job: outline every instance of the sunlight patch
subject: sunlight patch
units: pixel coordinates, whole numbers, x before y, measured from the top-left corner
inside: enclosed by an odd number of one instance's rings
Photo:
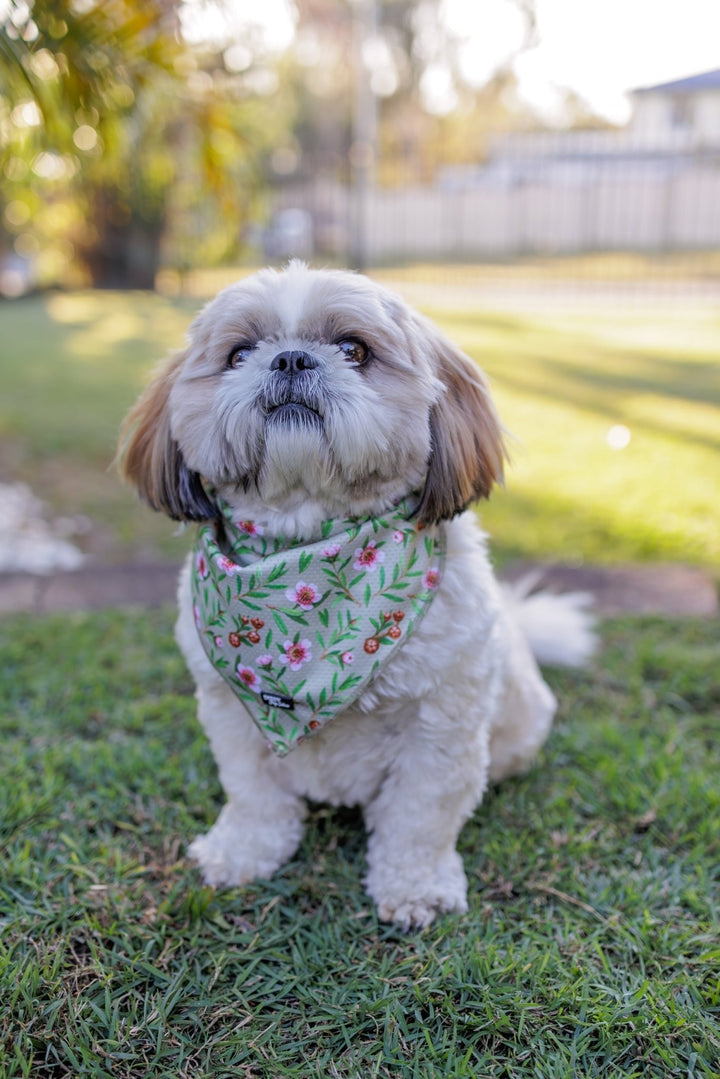
[[[613,425],[607,432],[605,438],[609,447],[614,450],[621,450],[626,448],[629,444],[631,440],[631,431],[625,425]]]

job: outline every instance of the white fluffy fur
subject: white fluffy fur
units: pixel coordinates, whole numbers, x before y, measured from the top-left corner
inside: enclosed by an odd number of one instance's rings
[[[382,918],[406,927],[427,925],[440,912],[466,910],[466,877],[455,845],[461,828],[482,798],[488,784],[528,768],[548,734],[556,705],[519,626],[529,615],[534,645],[553,661],[584,662],[592,648],[592,633],[580,602],[549,597],[506,597],[494,580],[483,537],[471,512],[447,521],[448,551],[445,575],[430,612],[357,704],[281,760],[273,755],[244,709],[206,659],[193,620],[187,567],[180,580],[177,639],[196,682],[199,714],[216,758],[227,801],[210,833],[196,839],[189,850],[210,885],[236,885],[271,874],[293,854],[301,840],[306,799],[363,807],[369,837],[365,885]],[[218,487],[240,516],[290,534],[316,531],[326,517],[380,511],[422,483],[438,441],[430,416],[446,390],[439,355],[445,345],[438,333],[395,298],[364,278],[309,270],[295,263],[284,274],[265,273],[223,292],[195,322],[187,351],[168,372],[167,408],[172,435],[187,465]],[[279,350],[301,348],[319,358],[318,378],[303,385],[322,417],[322,429],[270,423],[258,405],[270,378],[270,363]],[[373,350],[367,369],[354,368],[333,343],[345,334],[363,338]],[[226,370],[227,351],[250,336],[258,346],[240,370]]]

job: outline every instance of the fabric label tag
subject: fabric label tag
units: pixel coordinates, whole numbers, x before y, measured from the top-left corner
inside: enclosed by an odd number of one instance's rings
[[[294,710],[295,703],[293,698],[267,692],[261,692],[260,696],[264,703],[270,707],[279,708],[286,710]]]

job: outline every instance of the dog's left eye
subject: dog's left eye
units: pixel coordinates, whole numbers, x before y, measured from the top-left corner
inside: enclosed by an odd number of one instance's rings
[[[255,349],[254,345],[245,343],[236,346],[232,349],[227,358],[226,364],[228,368],[237,368],[243,364]]]
[[[364,363],[367,359],[369,354],[369,350],[367,345],[359,339],[351,338],[347,338],[336,342],[336,347],[342,352],[345,359],[349,362],[358,365]]]

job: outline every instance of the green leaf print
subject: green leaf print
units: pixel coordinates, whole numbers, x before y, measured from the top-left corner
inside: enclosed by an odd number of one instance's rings
[[[296,611],[290,608],[282,608],[282,614],[287,618],[297,624],[304,626],[308,626],[308,622],[307,617],[304,613]]]
[[[302,575],[307,568],[311,564],[313,557],[312,553],[308,552],[304,552],[300,555],[299,564],[299,571]]]
[[[362,681],[362,677],[359,675],[349,675],[337,688],[337,693],[340,694],[345,693],[356,686]]]
[[[251,601],[244,596],[237,598],[242,605],[246,608],[253,611],[259,612],[264,609],[262,605]]]
[[[272,568],[265,579],[266,585],[269,585],[285,575],[287,571],[287,565],[285,561]]]
[[[410,519],[416,496],[381,517],[322,522],[322,539],[306,541],[263,535],[263,522],[238,521],[230,508],[219,503],[225,521],[228,551],[219,552],[213,528],[200,528],[192,581],[194,611],[202,645],[215,667],[248,710],[275,752],[285,756],[302,737],[311,735],[352,702],[392,654],[391,644],[400,648],[427,611],[435,589],[429,590],[419,579],[431,569],[440,576],[445,546],[433,537],[443,535],[442,526],[418,533]],[[263,693],[289,698],[293,707],[281,708]],[[361,548],[363,569],[355,569]],[[304,580],[308,594],[297,591]],[[237,567],[230,574],[227,561]]]

